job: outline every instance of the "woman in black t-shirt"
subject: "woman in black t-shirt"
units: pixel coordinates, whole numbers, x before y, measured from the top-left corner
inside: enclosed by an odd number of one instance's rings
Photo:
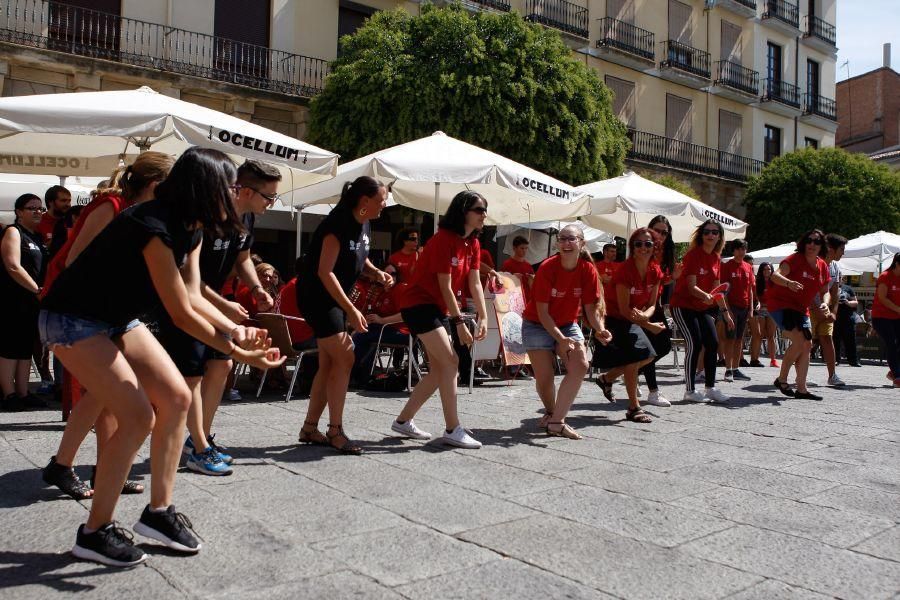
[[[0,337],[0,386],[2,393],[0,404],[4,410],[17,411],[31,406],[38,407],[45,405],[39,399],[28,394],[28,385],[32,354],[38,337],[37,328],[38,298],[45,268],[46,251],[37,228],[44,210],[41,199],[33,194],[23,194],[14,203],[16,222],[3,230],[0,251],[4,268],[0,269],[0,311],[5,321],[4,333]]]
[[[297,307],[315,333],[319,351],[319,368],[313,382],[307,416],[299,436],[301,443],[328,444],[345,453],[360,455],[363,449],[344,434],[342,426],[343,409],[354,358],[353,343],[346,329],[347,324],[357,332],[366,333],[367,320],[354,306],[347,295],[361,273],[365,272],[375,281],[389,287],[394,283],[390,275],[375,268],[368,259],[369,241],[369,221],[379,217],[386,204],[387,188],[372,177],[362,176],[351,182],[345,183],[338,203],[316,230],[304,259],[300,280],[305,284],[297,289]],[[329,410],[328,434],[324,435],[318,430],[318,422],[327,402]]]
[[[151,429],[151,499],[134,528],[137,533],[160,541],[170,549],[195,554],[201,546],[190,530],[190,521],[175,510],[172,500],[175,475],[181,452],[186,415],[191,399],[190,391],[168,354],[138,318],[162,305],[176,325],[200,341],[236,359],[264,369],[280,365],[264,339],[245,340],[246,331],[239,327],[222,335],[192,307],[192,297],[199,293],[199,246],[204,228],[226,233],[241,226],[232,203],[235,169],[228,157],[217,150],[189,148],[174,165],[167,179],[156,187],[156,199],[125,210],[102,231],[57,278],[42,303],[39,319],[40,335],[72,373],[117,420],[118,430],[99,456],[90,515],[86,523],[78,528],[74,556],[115,566],[131,566],[147,559],[143,551],[133,545],[130,535],[112,522],[114,508],[135,455]]]

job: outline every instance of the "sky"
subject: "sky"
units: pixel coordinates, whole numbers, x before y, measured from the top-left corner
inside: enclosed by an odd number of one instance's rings
[[[837,0],[837,45],[838,49],[837,68],[837,81],[848,78],[847,66],[843,62],[849,61],[850,76],[857,76],[882,66],[882,47],[884,43],[892,43],[892,56],[891,65],[894,70],[900,72],[900,0]]]

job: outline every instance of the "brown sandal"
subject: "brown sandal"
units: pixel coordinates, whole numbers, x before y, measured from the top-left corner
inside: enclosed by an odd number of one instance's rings
[[[324,446],[329,444],[328,438],[318,430],[317,423],[315,422],[304,421],[304,425],[301,429],[298,438],[299,443]]]
[[[558,422],[548,422],[546,429],[548,435],[562,437],[573,440],[580,440],[584,438],[579,434],[566,423],[560,421]],[[551,427],[558,424],[559,429],[555,430]]]
[[[545,413],[538,421],[538,428],[546,430],[549,423],[552,418],[552,413]]]
[[[358,444],[350,440],[343,430],[342,425],[336,425],[328,424],[329,431],[325,434],[329,444],[334,448],[343,454],[360,455],[363,453],[362,447]],[[344,441],[341,445],[337,445],[334,441],[342,437]],[[334,428],[338,432],[333,435],[329,432]]]
[[[626,411],[626,420],[638,423],[651,423],[652,419],[644,412],[642,408],[639,407],[635,409],[630,409]]]

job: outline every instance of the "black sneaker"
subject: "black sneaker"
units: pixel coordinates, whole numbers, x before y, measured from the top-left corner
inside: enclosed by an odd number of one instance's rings
[[[164,512],[152,512],[147,504],[139,520],[134,526],[134,531],[142,536],[154,539],[161,542],[166,546],[174,550],[192,554],[197,552],[201,549],[201,545],[192,531],[192,524],[186,516],[175,511],[174,505],[170,505]]]
[[[750,363],[750,367],[763,367],[763,365],[758,359],[756,360],[752,360]]]
[[[45,408],[48,406],[44,400],[33,394],[29,393],[22,399],[23,405],[27,408]]]
[[[43,469],[42,474],[43,481],[51,485],[55,486],[68,495],[77,500],[92,498],[91,487],[78,477],[73,468],[62,465],[56,462],[56,456],[52,456],[47,466]]]
[[[89,534],[84,532],[84,525],[79,526],[75,545],[72,550],[72,554],[76,557],[85,560],[90,560],[107,565],[121,567],[129,567],[137,565],[145,561],[148,555],[134,545],[132,534],[114,523],[110,523]]]
[[[15,393],[13,393],[1,399],[0,402],[0,407],[3,411],[10,412],[21,412],[27,409],[26,408],[22,398]]]
[[[742,357],[740,360],[739,367],[748,367],[751,365],[750,364],[746,359]]]

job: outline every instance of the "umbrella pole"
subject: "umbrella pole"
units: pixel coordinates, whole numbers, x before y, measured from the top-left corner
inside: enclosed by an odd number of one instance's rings
[[[295,247],[296,257],[300,257],[302,254],[302,247],[301,243],[302,235],[302,207],[297,211],[296,226],[296,236]]]
[[[439,212],[439,205],[440,183],[435,181],[434,209],[433,221],[433,233],[437,233],[438,228]]]

